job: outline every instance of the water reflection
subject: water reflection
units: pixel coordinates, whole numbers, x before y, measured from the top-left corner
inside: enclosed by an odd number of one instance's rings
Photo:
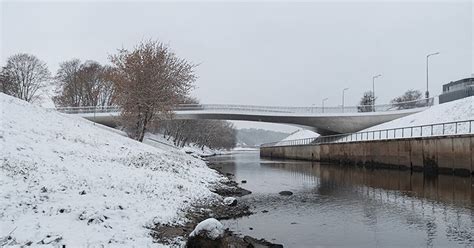
[[[241,199],[255,206],[256,215],[225,222],[228,227],[240,233],[261,237],[283,243],[288,247],[347,246],[353,247],[408,246],[472,247],[474,242],[473,182],[471,178],[447,176],[426,177],[421,173],[410,173],[410,171],[384,170],[372,170],[335,165],[296,161],[281,161],[261,160],[257,153],[241,153],[212,159],[213,166],[220,167],[223,171],[234,174],[237,181],[245,180],[249,183],[241,185],[254,193]],[[282,190],[292,190],[295,194],[290,197],[284,197],[277,194]]]

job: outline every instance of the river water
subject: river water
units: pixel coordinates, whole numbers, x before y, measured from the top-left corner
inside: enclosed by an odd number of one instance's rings
[[[259,152],[238,152],[228,155],[210,158],[211,166],[225,173],[232,173],[241,187],[249,190],[253,193],[239,199],[252,206],[253,215],[233,220],[223,221],[224,225],[238,234],[261,238],[290,247],[474,247],[474,181],[468,177],[458,177],[443,175],[427,177],[420,173],[410,173],[410,171],[386,170],[374,170],[314,162],[264,159],[259,157]],[[280,196],[279,191],[290,190],[295,194],[289,196]],[[244,179],[248,183],[240,183]]]

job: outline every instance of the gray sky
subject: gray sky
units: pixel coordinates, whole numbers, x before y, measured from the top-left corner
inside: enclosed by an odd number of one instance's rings
[[[321,99],[328,97],[327,105],[337,106],[341,104],[341,90],[346,87],[351,88],[346,93],[346,105],[356,105],[362,93],[372,88],[372,76],[379,73],[384,75],[376,81],[376,92],[379,103],[386,102],[410,88],[425,91],[425,55],[438,50],[441,54],[430,59],[430,90],[432,94],[439,94],[444,83],[469,76],[474,72],[473,6],[472,1],[406,3],[402,2],[306,2],[302,3],[276,2],[249,3],[245,2],[121,2],[5,2],[1,2],[1,60],[3,64],[8,56],[20,52],[32,53],[47,63],[54,74],[60,62],[74,58],[94,60],[108,64],[108,55],[115,53],[118,48],[131,48],[142,39],[156,39],[168,43],[179,56],[201,64],[197,69],[198,76],[197,89],[192,93],[204,103],[216,103],[302,106],[321,105]],[[256,125],[239,123],[240,127]]]

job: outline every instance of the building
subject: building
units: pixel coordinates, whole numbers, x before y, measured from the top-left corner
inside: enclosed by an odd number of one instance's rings
[[[456,81],[443,85],[443,92],[439,97],[439,103],[444,103],[471,96],[474,96],[474,77],[469,77],[471,78],[467,78]]]

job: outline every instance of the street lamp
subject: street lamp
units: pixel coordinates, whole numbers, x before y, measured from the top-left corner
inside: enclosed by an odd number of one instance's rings
[[[328,101],[328,98],[324,98],[322,101],[322,113],[324,113],[324,103],[327,99]]]
[[[426,91],[425,96],[428,100],[429,96],[429,57],[440,54],[439,52],[435,52],[435,53],[428,54],[426,57]]]
[[[372,91],[372,95],[373,99],[372,100],[373,110],[375,113],[375,79],[382,76],[383,75],[379,74],[375,76],[373,76],[372,84],[373,83]]]
[[[345,91],[349,89],[350,88],[344,88],[342,92],[342,112],[344,112],[344,102],[345,98],[344,100]]]

